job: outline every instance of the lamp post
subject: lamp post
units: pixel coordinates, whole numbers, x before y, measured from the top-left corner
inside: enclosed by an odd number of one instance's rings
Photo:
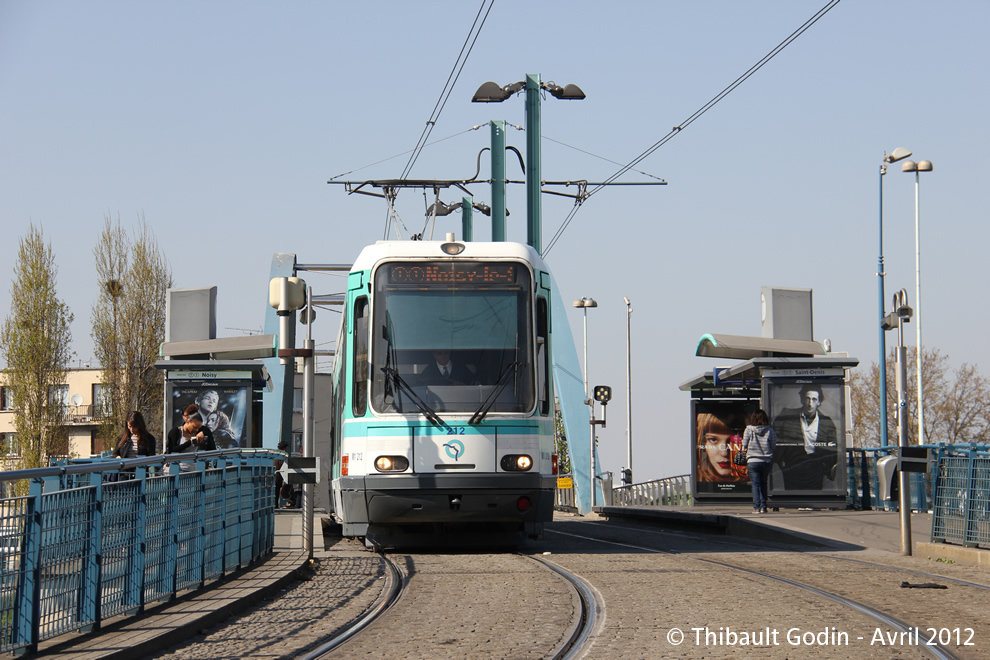
[[[908,436],[906,386],[906,348],[904,344],[904,323],[910,322],[913,311],[909,304],[906,290],[902,289],[893,296],[892,311],[883,321],[881,326],[884,331],[898,329],[896,380],[898,396],[897,418],[898,422],[898,456],[903,458],[905,448],[908,444]],[[912,555],[910,475],[904,471],[903,464],[899,461],[898,465],[899,493],[899,509],[901,540],[901,554],[907,556]]]
[[[580,100],[585,98],[585,94],[578,86],[571,84],[561,87],[553,83],[542,83],[539,74],[527,74],[526,80],[501,87],[493,82],[486,82],[480,86],[473,97],[471,102],[500,102],[525,89],[526,97],[527,164],[526,177],[527,203],[527,241],[538,253],[542,255],[541,216],[541,129],[540,91],[545,90],[556,98],[566,100]],[[504,141],[501,153],[498,157],[504,157]],[[496,156],[493,146],[493,164]]]
[[[879,333],[879,355],[880,413],[880,444],[885,447],[888,443],[887,412],[885,331],[882,327],[885,315],[884,288],[883,228],[883,178],[886,173],[888,163],[896,162],[912,155],[908,150],[898,147],[889,155],[885,154],[879,173],[879,234],[878,285],[879,293],[878,297],[880,326]]]
[[[922,340],[920,290],[920,206],[919,202],[920,192],[920,173],[933,171],[933,164],[927,160],[916,162],[909,160],[902,164],[902,172],[914,172],[916,176],[915,191],[916,284],[915,306],[916,338],[917,388],[918,416],[918,444],[924,444],[924,419],[923,396],[922,361]]]
[[[584,335],[584,353],[583,374],[585,398],[585,403],[588,404],[588,370],[587,366],[588,358],[588,339],[587,308],[596,308],[598,305],[594,299],[589,297],[584,297],[574,301],[573,306],[577,308],[582,308],[584,313],[584,321],[583,325]]]
[[[626,344],[627,370],[627,450],[627,466],[623,476],[624,485],[632,485],[632,431],[631,414],[632,410],[631,385],[631,316],[632,310],[631,303],[628,297],[623,297],[627,308],[626,324],[627,328]]]
[[[574,301],[573,306],[577,308],[582,308],[584,315],[584,354],[583,373],[585,397],[585,404],[591,406],[592,421],[594,413],[594,402],[588,395],[588,342],[587,309],[599,306],[593,298],[583,297]],[[590,488],[590,496],[591,507],[595,506],[595,423],[590,424],[590,458],[589,462],[590,468],[589,473]]]

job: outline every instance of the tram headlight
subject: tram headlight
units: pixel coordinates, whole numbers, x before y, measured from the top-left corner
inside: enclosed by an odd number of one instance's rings
[[[408,457],[400,456],[380,456],[376,458],[374,465],[379,472],[402,472],[408,469],[409,465]]]
[[[501,458],[500,464],[503,471],[529,471],[533,466],[533,459],[528,455],[506,455]]]

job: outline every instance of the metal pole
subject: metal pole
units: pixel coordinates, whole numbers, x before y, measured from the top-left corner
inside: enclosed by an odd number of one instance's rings
[[[505,235],[506,210],[505,203],[506,182],[505,175],[505,120],[492,120],[491,125],[491,152],[492,196],[492,242],[505,242]]]
[[[626,335],[627,379],[627,466],[629,478],[627,486],[633,484],[632,477],[633,446],[632,441],[632,421],[631,370],[631,315],[632,311],[630,299],[624,298],[627,308],[627,337]]]
[[[898,424],[899,448],[908,446],[908,430],[906,384],[906,348],[904,344],[904,322],[903,317],[898,320],[899,343],[897,349],[897,360],[896,383],[898,395]],[[905,556],[912,556],[911,527],[911,520],[910,475],[902,470],[899,464],[899,504],[901,543],[901,554]]]
[[[587,314],[587,307],[583,307],[584,319],[583,327],[584,335],[584,359],[583,368],[585,401],[587,404],[588,396],[588,337]]]
[[[596,492],[595,475],[596,477],[595,458],[595,421],[594,404],[589,398],[588,402],[591,410],[590,423],[590,473],[591,495],[591,507],[595,507]]]
[[[526,74],[526,135],[527,157],[526,185],[527,195],[527,243],[542,255],[541,240],[541,133],[540,74]]]
[[[878,275],[879,335],[879,389],[880,411],[880,446],[887,446],[888,440],[886,359],[885,338],[885,331],[882,325],[885,316],[884,283],[883,230],[883,178],[887,169],[887,163],[882,163],[880,167],[879,188],[879,252],[877,277]]]
[[[916,170],[915,201],[916,264],[916,292],[914,304],[916,329],[917,394],[918,414],[918,436],[917,441],[919,445],[925,443],[924,434],[923,382],[922,373],[922,337],[920,291],[920,211],[919,202],[920,180],[920,170]]]
[[[462,203],[461,207],[462,213],[462,241],[469,242],[473,240],[473,197],[462,197]]]
[[[312,338],[313,313],[312,300],[312,289],[307,286],[307,307],[304,312],[307,316],[307,336],[303,343],[305,352],[304,363],[303,404],[303,457],[314,457],[314,425],[315,417],[314,413],[315,379],[315,344]],[[304,550],[310,559],[313,558],[314,524],[314,484],[304,484],[303,491],[302,523]]]

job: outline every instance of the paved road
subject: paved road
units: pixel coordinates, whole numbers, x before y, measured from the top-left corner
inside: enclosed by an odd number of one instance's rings
[[[893,570],[900,567],[990,585],[990,573],[974,567],[933,562],[924,557],[907,557],[855,541],[887,547],[892,543],[890,521],[881,515],[860,525],[843,515],[809,512],[804,516],[777,516],[776,526],[833,534],[833,547],[781,546],[745,539],[700,535],[684,529],[662,529],[655,523],[558,515],[543,541],[530,543],[523,551],[557,563],[591,581],[605,603],[605,622],[596,633],[588,658],[642,657],[927,658],[922,647],[863,613],[804,590],[706,560],[711,560],[777,574],[888,612],[905,622],[972,642],[974,646],[948,645],[959,658],[990,658],[990,592],[945,581],[949,589],[903,589],[899,583],[938,581]],[[525,564],[523,558],[507,553],[417,553],[403,556],[411,588],[379,624],[338,649],[336,657],[400,658],[539,657],[561,636],[573,614],[573,594],[559,587],[558,578]],[[154,657],[163,658],[288,658],[362,614],[381,592],[383,574],[379,559],[355,542],[330,538],[314,576],[246,615]],[[851,558],[881,564],[885,567],[845,561]],[[685,635],[683,639],[669,638],[675,628]]]

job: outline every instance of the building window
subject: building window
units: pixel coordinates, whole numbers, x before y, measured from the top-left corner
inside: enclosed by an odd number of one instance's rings
[[[92,414],[90,416],[98,419],[102,419],[110,416],[111,412],[110,400],[107,392],[101,384],[97,383],[92,385]]]
[[[292,445],[290,455],[295,456],[301,456],[303,452],[303,433],[297,432],[292,432]]]
[[[48,398],[48,403],[52,405],[61,405],[68,412],[69,406],[69,385],[58,385],[49,387]]]
[[[8,411],[13,409],[13,390],[9,387],[0,387],[0,410]]]
[[[17,433],[0,433],[0,452],[4,456],[18,456],[20,452],[17,441]]]
[[[293,412],[302,412],[303,408],[303,389],[293,389]]]

